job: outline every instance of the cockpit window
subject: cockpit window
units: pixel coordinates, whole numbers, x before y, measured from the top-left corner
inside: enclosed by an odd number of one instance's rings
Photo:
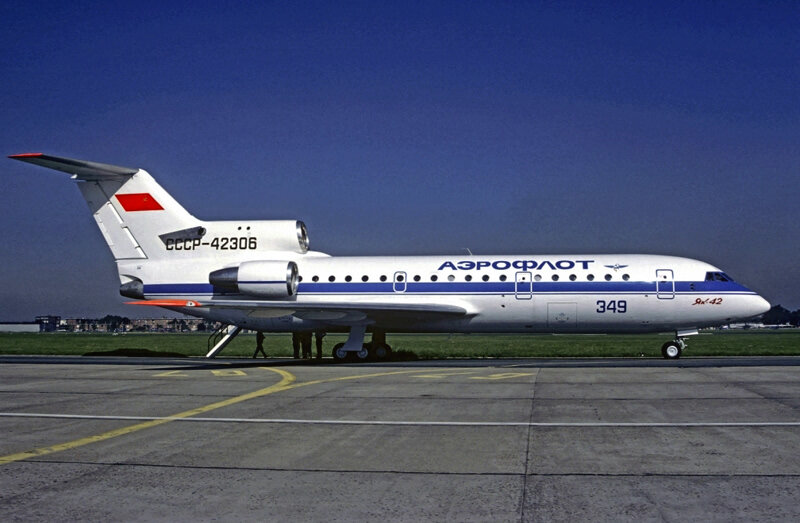
[[[730,276],[723,272],[707,272],[706,274],[705,281],[711,281],[730,282],[734,281]]]

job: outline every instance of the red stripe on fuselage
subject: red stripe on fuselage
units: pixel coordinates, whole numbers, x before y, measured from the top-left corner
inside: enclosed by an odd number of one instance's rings
[[[118,194],[115,196],[126,212],[143,211],[152,211],[163,210],[163,207],[148,193],[131,193],[129,194]]]

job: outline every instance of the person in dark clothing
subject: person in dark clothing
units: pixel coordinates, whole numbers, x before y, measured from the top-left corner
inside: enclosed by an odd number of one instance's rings
[[[303,359],[310,359],[311,355],[312,331],[305,331],[300,334],[300,339],[302,347],[302,355]]]
[[[322,359],[322,353],[323,339],[327,333],[323,330],[316,330],[315,333],[316,357],[316,359]]]
[[[256,337],[256,349],[253,355],[253,359],[257,358],[259,352],[262,354],[264,358],[267,358],[267,354],[265,352],[263,347],[263,343],[265,338],[262,331],[258,331]]]
[[[293,357],[295,359],[300,359],[300,347],[301,333],[297,332],[292,333]]]

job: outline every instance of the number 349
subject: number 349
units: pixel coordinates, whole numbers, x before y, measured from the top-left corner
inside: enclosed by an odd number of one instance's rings
[[[596,303],[597,306],[596,311],[598,313],[616,313],[623,314],[627,312],[627,304],[626,300],[611,300],[607,301],[603,300],[598,300]]]

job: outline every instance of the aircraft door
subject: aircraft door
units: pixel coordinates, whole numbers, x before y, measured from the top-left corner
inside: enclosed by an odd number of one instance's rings
[[[673,271],[668,269],[658,269],[656,272],[657,298],[660,299],[673,299],[675,295],[674,278]]]
[[[522,272],[516,272],[515,279],[515,296],[517,300],[532,300],[532,274],[526,271]]]
[[[393,287],[394,292],[398,292],[401,293],[406,291],[407,283],[407,277],[405,272],[401,271],[394,272]]]

